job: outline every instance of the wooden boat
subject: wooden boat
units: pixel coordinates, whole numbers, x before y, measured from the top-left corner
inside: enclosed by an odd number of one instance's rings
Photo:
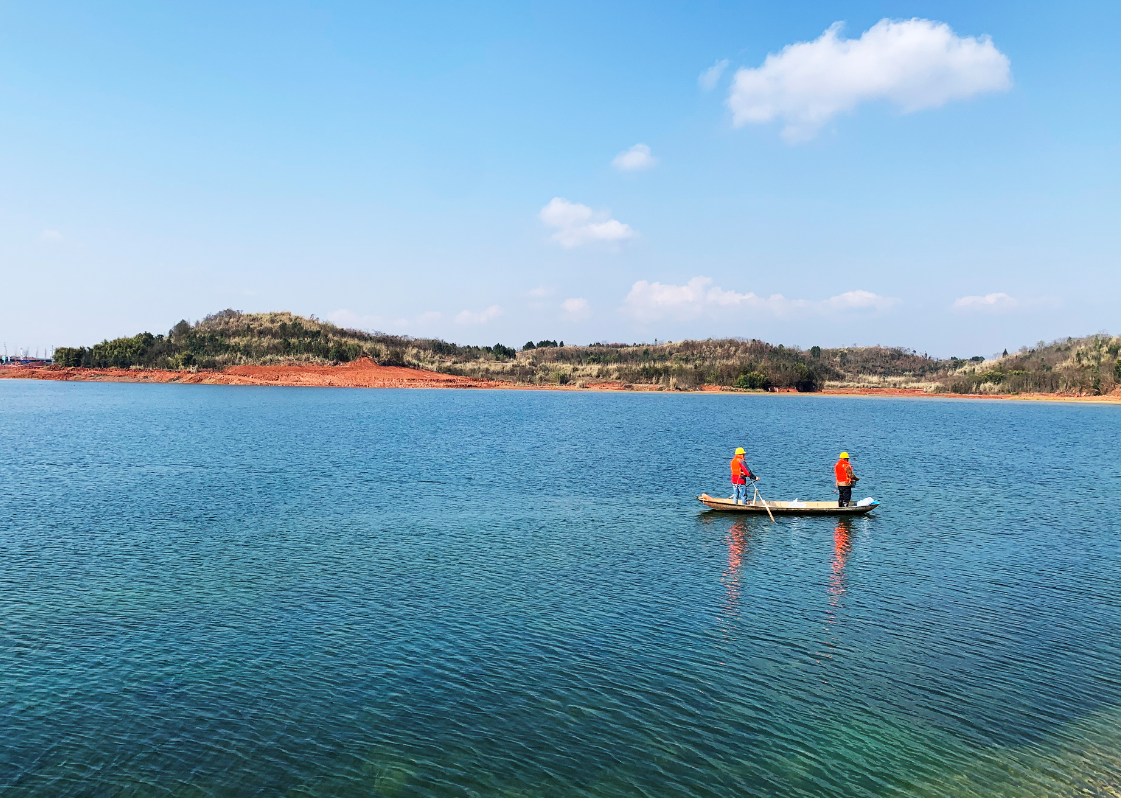
[[[805,502],[773,501],[765,503],[756,499],[745,504],[735,504],[732,499],[712,497],[707,494],[702,494],[696,498],[714,511],[766,514],[768,507],[773,515],[861,515],[872,511],[880,505],[879,500],[864,506],[837,507],[837,501],[809,501]]]

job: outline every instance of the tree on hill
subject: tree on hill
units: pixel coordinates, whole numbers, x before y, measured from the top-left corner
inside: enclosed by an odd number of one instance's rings
[[[1078,339],[1070,338],[1007,355],[988,368],[983,357],[936,359],[902,347],[812,347],[807,351],[752,339],[716,339],[627,345],[598,343],[587,346],[567,346],[556,340],[527,341],[520,352],[500,343],[484,347],[341,328],[315,318],[285,313],[246,314],[229,308],[193,323],[181,319],[165,335],[146,332],[85,347],[59,347],[53,358],[59,367],[205,369],[286,363],[343,363],[366,357],[380,365],[419,368],[477,378],[523,383],[580,384],[607,382],[686,389],[709,385],[757,390],[770,388],[816,391],[827,385],[910,385],[930,390],[969,393],[1040,391],[1109,392],[1121,383],[1121,339],[1101,335]]]

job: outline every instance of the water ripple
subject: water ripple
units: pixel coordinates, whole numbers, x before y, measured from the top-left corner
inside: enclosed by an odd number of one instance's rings
[[[11,796],[155,795],[454,796],[858,796],[1121,795],[1121,547],[1114,507],[1121,489],[1111,445],[1121,431],[1117,409],[1009,403],[730,396],[632,396],[19,383],[0,383],[0,638],[0,795]],[[700,512],[691,495],[725,490],[727,450],[742,442],[773,498],[829,497],[829,465],[839,448],[849,449],[882,509],[860,519],[741,519]],[[1063,501],[1045,500],[1022,453],[1051,451]]]

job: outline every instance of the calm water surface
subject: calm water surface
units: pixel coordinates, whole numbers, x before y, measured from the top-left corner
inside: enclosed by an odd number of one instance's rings
[[[946,796],[1117,795],[1121,790],[1121,553],[1120,408],[1035,403],[802,397],[352,390],[3,382],[0,397],[0,795],[603,796]],[[703,512],[696,493],[728,494],[727,460],[743,444],[768,499],[830,499],[830,468],[841,448],[851,452],[861,481],[856,493],[885,502],[875,515],[852,520],[741,518]]]

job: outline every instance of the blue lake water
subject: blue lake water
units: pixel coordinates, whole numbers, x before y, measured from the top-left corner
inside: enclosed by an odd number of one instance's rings
[[[2,380],[0,384],[0,795],[603,796],[948,796],[1117,795],[1121,788],[1121,408],[1016,402],[747,395],[652,395],[487,391],[411,391],[48,383]],[[743,444],[767,499],[829,499],[836,453],[847,448],[862,479],[853,498],[872,495],[885,503],[874,515],[853,520],[738,518],[704,511],[695,494],[729,495],[728,459]]]

